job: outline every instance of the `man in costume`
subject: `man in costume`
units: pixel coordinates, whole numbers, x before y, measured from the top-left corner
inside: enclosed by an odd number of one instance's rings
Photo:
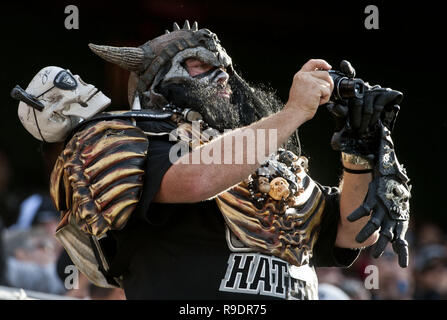
[[[354,70],[346,63],[341,65],[341,71],[329,73],[331,66],[323,60],[309,60],[294,77],[288,101],[284,106],[272,94],[249,86],[233,68],[232,62],[215,34],[186,21],[182,29],[176,23],[173,30],[136,48],[89,45],[101,57],[130,71],[128,88],[131,111],[101,112],[110,102],[104,95],[64,69],[49,66],[40,71],[25,91],[17,86],[11,94],[19,100],[19,117],[26,128],[38,139],[48,142],[64,141],[64,149],[57,160],[51,178],[51,194],[62,216],[56,235],[80,270],[97,286],[122,286],[128,299],[317,299],[317,282],[315,267],[328,266],[347,267],[354,262],[361,248],[375,244],[373,255],[379,256],[390,240],[404,268],[408,262],[408,248],[404,237],[408,223],[408,178],[397,160],[390,135],[399,109],[401,94],[397,91],[364,84],[362,95],[346,96],[344,84],[354,80]],[[301,157],[296,129],[314,116],[318,106],[328,103],[337,124],[331,147],[342,152],[342,161],[345,171],[341,188],[323,186],[309,178],[307,158]],[[256,133],[274,130],[274,146],[287,145],[286,149],[266,150],[269,138]],[[241,151],[235,146],[249,136],[253,131],[257,142]],[[219,154],[230,162],[203,161]],[[252,153],[257,155],[256,161],[250,161]]]

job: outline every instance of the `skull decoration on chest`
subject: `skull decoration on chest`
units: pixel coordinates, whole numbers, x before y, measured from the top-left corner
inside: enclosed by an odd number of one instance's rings
[[[324,196],[319,188],[307,174],[307,158],[299,157],[287,150],[280,149],[269,158],[252,174],[246,179],[231,189],[219,195],[216,199],[228,227],[244,245],[256,251],[267,252],[283,259],[294,265],[299,266],[310,262],[313,248],[318,235],[325,204]]]
[[[255,202],[257,207],[263,207],[269,201],[274,201],[278,202],[278,211],[285,211],[285,205],[293,206],[295,201],[295,197],[303,191],[302,180],[299,173],[307,169],[307,159],[304,157],[299,157],[287,150],[279,149],[277,153],[269,158],[258,170],[242,183],[250,191],[251,200]]]

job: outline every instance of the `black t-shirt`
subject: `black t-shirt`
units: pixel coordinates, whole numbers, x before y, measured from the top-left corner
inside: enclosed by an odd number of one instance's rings
[[[132,243],[132,252],[122,279],[127,299],[273,299],[277,298],[298,299],[315,299],[317,281],[313,267],[308,265],[298,270],[279,258],[251,251],[237,252],[230,250],[227,239],[232,236],[214,200],[210,200],[192,204],[164,204],[151,202],[157,192],[164,174],[172,164],[169,159],[169,153],[172,143],[165,137],[150,138],[144,189],[141,204],[125,228],[127,233],[134,240],[126,243]],[[311,263],[316,266],[337,266],[344,267],[350,265],[358,255],[358,250],[334,248],[339,216],[338,195],[335,188],[321,187],[326,198],[326,204],[320,234],[314,249],[314,258]]]

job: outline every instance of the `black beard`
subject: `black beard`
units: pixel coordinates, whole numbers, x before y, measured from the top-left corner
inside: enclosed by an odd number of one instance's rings
[[[218,96],[217,91],[223,87],[206,85],[197,81],[186,81],[182,83],[162,83],[159,87],[158,91],[171,103],[180,108],[189,108],[199,112],[202,116],[204,121],[210,126],[222,132],[226,129],[234,129],[248,125],[274,113],[278,112],[282,108],[283,104],[276,96],[272,90],[257,87],[257,88],[252,87],[237,74],[235,73],[230,76],[228,84],[232,91],[231,100]],[[292,136],[287,144],[287,148],[291,151],[300,154],[298,137]]]
[[[208,85],[195,81],[189,81],[181,83],[166,83],[161,85],[159,91],[168,101],[177,107],[184,108],[189,108],[198,112],[202,115],[204,121],[210,126],[220,131],[227,129],[234,129],[240,126],[239,109],[237,105],[232,104],[230,100],[218,95],[218,91],[221,87]]]

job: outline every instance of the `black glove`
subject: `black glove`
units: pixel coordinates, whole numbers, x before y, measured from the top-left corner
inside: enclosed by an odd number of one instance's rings
[[[399,163],[396,156],[391,136],[399,109],[399,105],[403,97],[403,93],[387,88],[383,88],[365,83],[363,98],[335,99],[326,106],[335,119],[335,132],[332,137],[331,144],[334,150],[361,156],[369,160],[374,164],[373,179],[369,185],[367,196],[363,204],[347,217],[349,221],[356,221],[362,217],[371,215],[370,219],[356,237],[357,242],[362,243],[380,228],[380,236],[373,249],[373,257],[377,258],[381,256],[388,242],[392,242],[393,250],[397,253],[400,267],[408,266],[408,244],[405,237],[409,221],[409,202],[411,186],[407,185],[409,180],[403,167]],[[349,78],[353,78],[356,72],[347,62],[340,66],[341,71]]]
[[[335,132],[331,140],[331,145],[334,150],[357,155],[372,159],[376,153],[380,139],[380,122],[384,125],[391,131],[393,130],[397,115],[400,108],[398,104],[402,101],[403,95],[401,92],[387,88],[382,88],[377,85],[372,87],[366,82],[363,98],[353,98],[331,101],[326,106],[333,116],[335,121]],[[349,63],[344,60],[339,67],[348,78],[353,78],[355,75],[355,71]]]
[[[380,236],[373,249],[372,254],[374,258],[380,257],[389,241],[392,243],[393,249],[398,256],[399,265],[402,267],[408,267],[408,244],[405,237],[409,221],[409,200],[411,196],[411,188],[405,169],[399,163],[396,156],[390,132],[387,128],[381,125],[381,138],[377,161],[374,168],[373,179],[369,186],[368,192],[365,200],[363,204],[346,218],[350,221],[355,221],[371,213],[371,218],[357,236],[355,241],[362,243],[373,234],[376,230],[380,228]]]
[[[383,124],[391,131],[393,130],[396,117],[400,108],[399,105],[402,101],[403,95],[401,92],[387,88],[382,88],[377,85],[372,87],[367,84],[365,84],[367,88],[364,95],[363,99],[353,98],[349,102],[349,122],[353,131],[361,136],[372,131],[377,131],[379,118]]]

